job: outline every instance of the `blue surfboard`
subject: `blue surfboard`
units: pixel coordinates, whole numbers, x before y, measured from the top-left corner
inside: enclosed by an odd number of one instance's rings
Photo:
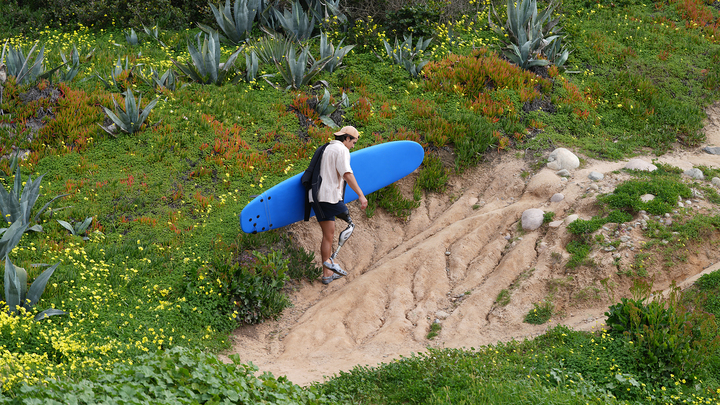
[[[351,153],[351,165],[356,179],[363,192],[367,195],[399,180],[411,173],[420,166],[424,157],[424,148],[419,144],[412,141],[394,141],[365,148]],[[299,173],[262,193],[245,206],[240,215],[241,229],[247,233],[253,233],[262,232],[282,227],[304,219],[304,212],[305,190],[300,181],[303,173]],[[348,185],[345,195],[345,203],[356,200],[358,196]]]

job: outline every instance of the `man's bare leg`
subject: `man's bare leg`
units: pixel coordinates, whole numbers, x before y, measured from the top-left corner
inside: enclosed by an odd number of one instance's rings
[[[332,253],[332,248],[334,240],[335,222],[333,221],[323,221],[319,223],[322,230],[321,252],[322,262],[323,263],[329,260]],[[323,277],[329,277],[333,275],[333,271],[324,266],[323,267]]]

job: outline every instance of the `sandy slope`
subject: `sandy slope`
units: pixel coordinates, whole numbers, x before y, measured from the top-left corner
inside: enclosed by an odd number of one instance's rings
[[[531,170],[527,161],[505,155],[451,180],[445,195],[427,194],[406,223],[379,212],[368,220],[355,204],[350,207],[357,228],[339,256],[339,263],[351,274],[325,287],[320,282],[304,283],[290,294],[295,307],[287,309],[279,321],[240,328],[233,334],[234,348],[226,354],[237,353],[244,361],[303,385],[359,365],[374,365],[432,347],[469,348],[514,339],[532,337],[559,323],[586,330],[602,326],[604,310],[621,296],[628,295],[630,279],[619,274],[611,253],[594,252],[596,266],[567,270],[564,264],[570,256],[564,248],[569,238],[564,224],[557,228],[544,227],[534,232],[521,232],[518,225],[522,211],[533,207],[555,212],[555,220],[574,213],[587,220],[595,213],[593,191],[588,192],[590,171],[602,172],[606,178],[596,183],[604,193],[611,190],[628,175],[615,172],[627,163],[588,160],[566,182],[546,168],[525,179],[520,173]],[[656,289],[667,288],[672,281],[681,282],[718,267],[720,253],[708,245],[692,251],[687,261],[664,271],[652,268]],[[666,154],[657,160],[685,169],[700,165],[720,167],[720,158],[697,149]],[[320,229],[315,221],[289,226],[296,241],[319,256]],[[524,316],[537,303],[552,295],[556,314],[548,324],[536,326],[523,323]],[[720,146],[720,102],[708,110],[707,145]],[[434,340],[425,339],[432,322],[439,318],[443,329]],[[503,307],[494,302],[502,289],[511,291],[511,303]],[[634,251],[621,246],[621,268],[632,263]],[[401,186],[409,195],[413,177],[401,181]],[[550,197],[560,191],[566,199],[551,204]],[[643,238],[638,229],[627,233],[638,242]],[[701,200],[699,211],[716,210]],[[607,291],[600,283],[606,278],[613,291]]]

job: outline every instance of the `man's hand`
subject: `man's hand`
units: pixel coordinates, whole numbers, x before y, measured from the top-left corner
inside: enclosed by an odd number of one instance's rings
[[[364,196],[360,196],[359,198],[360,204],[361,209],[365,210],[366,209],[368,205],[368,201],[367,200]]]

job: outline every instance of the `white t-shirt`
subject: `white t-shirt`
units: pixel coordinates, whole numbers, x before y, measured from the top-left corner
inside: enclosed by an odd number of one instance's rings
[[[353,173],[350,164],[350,151],[341,141],[333,140],[329,144],[325,149],[321,160],[320,175],[322,182],[318,192],[318,198],[320,202],[325,202],[334,204],[341,201],[343,197],[343,190],[345,182],[343,176],[346,173]],[[309,190],[309,200],[313,203],[312,190]]]

